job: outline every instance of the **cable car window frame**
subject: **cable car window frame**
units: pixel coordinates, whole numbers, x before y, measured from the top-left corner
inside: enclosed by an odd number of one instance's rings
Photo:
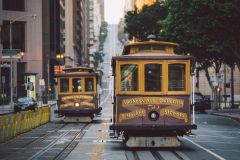
[[[116,64],[116,77],[115,81],[116,87],[116,94],[127,95],[175,95],[183,95],[190,94],[190,60],[140,60],[136,60],[118,61],[117,59]],[[161,92],[149,91],[145,91],[145,86],[144,88],[145,82],[145,77],[144,72],[145,74],[145,69],[144,65],[147,64],[152,64],[150,63],[157,64],[162,64],[162,90]],[[120,66],[124,64],[137,64],[138,66],[138,84],[139,90],[137,91],[121,91]],[[169,91],[168,88],[168,65],[171,64],[184,64],[185,66],[185,74],[186,72],[185,79],[185,90],[183,91]]]
[[[97,90],[96,91],[97,87],[97,77],[95,76],[76,76],[72,77],[72,76],[70,77],[66,76],[64,77],[60,77],[56,78],[58,79],[58,95],[75,94],[96,94]],[[74,79],[75,78],[81,78],[82,82],[82,92],[73,92],[73,88],[71,87],[73,87],[72,83],[72,79]],[[60,80],[63,79],[68,79],[69,81],[69,91],[67,92],[60,92]],[[93,78],[93,91],[86,91],[85,88],[85,78]]]
[[[69,77],[61,77],[60,79],[59,77],[58,84],[58,93],[61,94],[67,94],[71,93],[71,87],[70,89],[71,83],[70,85],[71,82]],[[62,84],[61,86],[61,80],[64,80],[62,79],[67,79],[68,81],[68,91],[61,91],[62,87],[61,88]]]
[[[174,63],[172,64],[168,64],[168,91],[185,91],[186,89],[186,65],[184,64],[178,63]],[[170,66],[171,67],[174,67],[172,68],[171,69],[170,71]]]
[[[177,60],[173,60],[171,61],[167,61],[167,75],[166,82],[165,86],[166,84],[167,93],[168,95],[185,94],[190,94],[190,87],[191,89],[190,82],[190,61],[188,60],[181,60],[183,61]],[[185,85],[185,89],[181,91],[170,91],[168,87],[169,83],[169,65],[171,65],[172,64],[184,64],[185,66],[185,80],[184,78]]]
[[[95,86],[95,82],[94,77],[84,77],[84,87],[85,85],[84,90],[85,88],[84,92],[86,93],[90,93],[94,92],[96,87]],[[87,91],[87,87],[86,84],[87,86],[86,81],[88,79],[92,79],[92,83],[93,81],[92,86],[93,87],[92,90]]]
[[[116,93],[119,94],[136,94],[140,92],[141,92],[143,87],[140,85],[140,81],[142,77],[142,72],[141,74],[140,70],[142,67],[141,68],[141,64],[140,62],[132,61],[117,61],[116,63],[116,67],[117,73],[118,73],[120,74],[116,74],[116,80],[117,84],[116,82],[117,88]],[[137,65],[138,67],[138,76],[137,81],[138,79],[138,85],[137,83],[138,90],[134,91],[122,91],[121,88],[121,65],[128,65],[126,64],[133,65]]]
[[[164,78],[165,73],[164,75],[164,67],[165,69],[164,64],[163,62],[155,61],[157,62],[150,61],[152,62],[144,62],[143,65],[144,70],[143,68],[143,76],[144,74],[143,79],[144,92],[147,93],[162,93],[164,89],[164,80],[163,82]],[[151,90],[146,91],[146,85],[147,87],[146,82],[146,74],[145,76],[146,69],[146,65],[150,65],[153,64],[161,65],[161,84],[160,84],[161,86],[161,90],[155,90],[157,91]]]
[[[84,78],[80,77],[73,77],[71,78],[72,84],[72,93],[82,93],[83,91],[83,80],[82,79]],[[76,79],[80,79],[81,83],[81,91],[74,91],[74,85],[73,80]]]
[[[124,64],[120,65],[120,88],[121,86],[120,90],[123,91],[139,91],[139,83],[138,78],[139,70],[139,66],[136,64]],[[131,83],[127,83],[129,82],[131,81]],[[124,68],[121,67],[126,67]],[[124,77],[121,76],[126,76]],[[125,82],[124,84],[122,83]],[[127,75],[126,73],[127,71]],[[134,83],[135,81],[135,85]]]

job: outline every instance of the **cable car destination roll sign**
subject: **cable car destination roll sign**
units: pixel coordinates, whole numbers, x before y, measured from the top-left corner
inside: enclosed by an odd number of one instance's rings
[[[169,105],[174,106],[178,106],[183,107],[184,103],[184,100],[182,99],[171,98],[161,97],[138,97],[136,98],[132,98],[124,99],[122,102],[122,106],[125,107],[133,106],[138,105],[143,105],[156,104]]]

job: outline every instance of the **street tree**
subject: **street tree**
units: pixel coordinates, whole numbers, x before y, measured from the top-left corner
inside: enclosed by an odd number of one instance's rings
[[[119,43],[120,41],[123,45],[128,39],[128,36],[127,35],[124,31],[125,23],[123,18],[121,18],[118,25],[118,37]]]
[[[104,51],[104,43],[106,39],[108,33],[107,26],[108,28],[108,23],[104,21],[101,24],[100,30],[99,33],[99,44],[98,49],[95,53],[94,51],[94,54],[89,56],[93,57],[93,61],[90,62],[92,63],[95,70],[98,70],[99,68],[99,64],[103,62],[103,58],[105,54],[104,55],[103,49]],[[102,76],[102,71],[101,70],[99,71]]]
[[[240,27],[239,1],[237,0],[167,0],[166,5],[169,13],[166,19],[161,23],[163,28],[161,34],[162,38],[168,41],[178,42],[180,45],[177,49],[178,52],[183,53],[191,53],[192,56],[194,56],[199,68],[204,70],[207,79],[213,91],[216,91],[213,85],[210,81],[209,68],[215,68],[215,73],[217,76],[223,63],[233,66],[234,62],[239,62],[240,58],[239,54],[240,38],[239,26]]]
[[[142,41],[147,40],[148,35],[154,34],[152,35],[158,35],[161,28],[160,21],[166,18],[167,14],[167,10],[165,6],[164,7],[164,2],[160,1],[162,2],[157,2],[150,6],[146,6],[146,4],[140,12],[138,12],[136,8],[134,11],[128,11],[125,17],[125,32],[128,33],[129,37],[130,40],[132,40],[134,36],[138,41]]]

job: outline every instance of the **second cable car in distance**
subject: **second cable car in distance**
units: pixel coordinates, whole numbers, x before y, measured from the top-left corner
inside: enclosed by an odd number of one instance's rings
[[[91,122],[94,117],[94,115],[99,113],[102,109],[99,105],[100,98],[99,89],[99,74],[94,72],[93,69],[85,67],[78,67],[74,68],[66,68],[63,73],[56,74],[55,77],[57,78],[58,88],[58,114],[64,116],[64,122]]]

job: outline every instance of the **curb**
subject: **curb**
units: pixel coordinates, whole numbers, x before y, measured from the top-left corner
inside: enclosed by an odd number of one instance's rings
[[[237,121],[240,122],[240,117],[237,117],[233,116],[220,113],[210,113],[213,115],[220,116],[232,119]]]

